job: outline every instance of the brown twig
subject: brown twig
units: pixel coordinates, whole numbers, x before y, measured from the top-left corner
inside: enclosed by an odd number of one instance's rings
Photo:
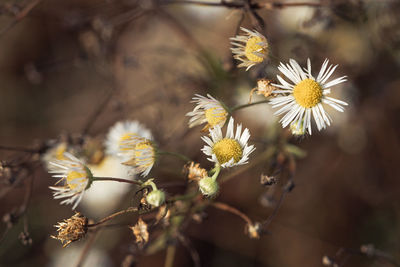
[[[251,3],[248,8],[255,9],[269,9],[267,10],[275,9],[304,6],[315,7],[320,7],[326,5],[325,3],[320,3],[310,2],[304,1],[306,2],[275,2],[255,3]],[[180,0],[170,1],[161,4],[163,5],[174,4],[189,4],[203,6],[208,6],[219,7],[239,9],[245,7],[247,3],[229,2],[224,1],[216,2],[206,2],[191,0],[180,1]]]
[[[33,0],[33,1],[29,3],[16,15],[12,21],[1,30],[0,31],[0,37],[26,17],[42,0]]]
[[[100,229],[95,229],[92,233],[92,234],[89,239],[86,243],[81,253],[78,261],[76,265],[76,267],[80,267],[83,266],[84,261],[86,258],[90,250],[90,249],[94,242]]]
[[[167,247],[166,257],[164,266],[167,267],[173,267],[173,264],[176,253],[176,245],[172,244]]]
[[[251,220],[247,215],[235,208],[224,203],[220,202],[214,202],[210,205],[218,209],[229,212],[238,216],[244,220],[247,224],[252,225],[252,221]]]
[[[178,234],[178,239],[181,243],[188,251],[192,259],[194,267],[201,267],[200,257],[198,251],[194,248],[189,239],[182,235],[183,234]]]
[[[142,183],[138,181],[125,179],[120,178],[106,177],[94,177],[94,181],[113,181],[127,183],[137,185],[142,185]]]
[[[94,227],[102,224],[120,215],[130,212],[137,212],[138,210],[138,208],[136,207],[130,207],[126,209],[115,213],[108,216],[102,219],[96,223],[92,224],[88,224],[87,227]]]

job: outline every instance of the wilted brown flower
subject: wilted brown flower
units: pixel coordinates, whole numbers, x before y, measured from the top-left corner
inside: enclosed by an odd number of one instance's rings
[[[165,224],[163,225],[167,225],[169,224],[170,214],[170,210],[168,209],[166,205],[162,205],[159,209],[159,211],[156,216],[156,224],[157,224],[161,221]]]
[[[139,218],[137,223],[135,226],[131,227],[130,228],[135,236],[136,240],[136,243],[140,244],[144,244],[148,242],[149,238],[149,234],[147,229],[148,227],[146,223],[140,218]]]
[[[56,236],[50,236],[55,239],[60,240],[64,247],[68,246],[71,242],[77,241],[84,237],[87,231],[87,229],[88,219],[80,213],[76,212],[77,213],[70,218],[58,223],[58,224],[54,226],[57,227],[58,235]]]
[[[266,97],[270,96],[275,88],[272,84],[272,81],[264,78],[257,81],[257,87],[253,88],[250,93],[249,102],[251,104],[252,96],[256,91],[257,95],[262,95],[265,97]]]
[[[275,176],[271,176],[265,175],[262,174],[260,178],[260,183],[265,186],[269,186],[277,183],[277,178],[276,180]]]
[[[246,234],[252,239],[259,239],[262,231],[261,223],[257,222],[256,222],[252,224],[247,224],[245,230]]]
[[[338,266],[333,259],[325,255],[324,255],[322,259],[322,263],[325,267],[326,266],[338,267]]]
[[[186,165],[185,168],[188,172],[188,179],[191,180],[198,181],[203,178],[206,177],[207,177],[207,171],[203,168],[201,168],[199,163],[197,163],[191,162],[190,165]]]

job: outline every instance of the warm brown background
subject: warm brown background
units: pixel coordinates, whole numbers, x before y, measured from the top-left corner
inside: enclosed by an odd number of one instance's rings
[[[240,12],[217,7],[207,9],[203,7],[174,5],[160,7],[152,6],[149,1],[117,1],[95,0],[78,1],[44,0],[23,20],[0,36],[0,145],[30,147],[37,142],[56,137],[63,133],[81,134],[91,115],[113,90],[113,97],[88,133],[100,140],[112,124],[121,119],[137,119],[152,130],[159,145],[166,150],[179,151],[210,167],[200,149],[203,145],[198,128],[188,131],[186,113],[194,107],[189,102],[193,94],[209,92],[230,104],[245,103],[257,77],[274,78],[278,62],[294,58],[304,65],[307,57],[312,59],[314,71],[318,71],[325,57],[340,65],[336,75],[348,75],[348,83],[333,89],[335,96],[348,102],[349,106],[343,115],[332,111],[333,127],[304,139],[299,145],[308,153],[306,157],[298,161],[295,179],[296,187],[288,196],[274,221],[269,228],[270,233],[259,240],[251,240],[245,235],[243,222],[235,216],[210,208],[207,220],[198,225],[194,223],[185,232],[201,255],[202,266],[321,266],[322,255],[334,255],[340,247],[358,249],[360,245],[371,243],[400,261],[400,201],[399,140],[400,76],[399,1],[328,1],[328,7],[316,8],[293,7],[281,10],[263,10],[258,13],[265,20],[267,36],[272,50],[269,63],[246,72],[232,68],[229,39],[235,34]],[[58,205],[47,187],[55,181],[40,167],[35,172],[34,190],[27,214],[33,245],[25,247],[16,239],[23,226],[22,220],[8,233],[0,246],[0,266],[48,266],[58,258],[61,245],[48,237],[54,233],[53,224],[72,215],[70,207]],[[218,199],[237,207],[256,220],[264,220],[273,210],[259,204],[258,198],[265,190],[259,184],[259,175],[266,169],[261,165],[234,178],[224,185]],[[102,232],[95,245],[108,260],[103,266],[119,266],[135,240],[125,227]],[[251,130],[253,139],[261,140],[275,125],[269,107],[265,105],[239,112],[235,117]],[[23,182],[1,198],[0,215],[5,214],[22,203],[27,183]],[[181,162],[168,158],[161,161],[155,168],[153,175],[166,180],[177,179],[170,173],[180,173]],[[390,266],[364,257],[353,256],[345,266]],[[163,266],[165,252],[139,259],[139,266]],[[191,260],[184,248],[179,245],[175,266],[191,266]],[[24,154],[1,151],[2,161],[17,158]],[[0,21],[1,29],[13,19],[4,11]],[[197,53],[203,48],[213,58],[207,62]],[[64,249],[72,251],[83,245],[82,241]],[[75,252],[69,259],[69,264],[75,263],[79,254]],[[251,21],[247,16],[242,25],[251,28]],[[9,186],[1,179],[3,189]],[[129,201],[131,194],[122,198]]]

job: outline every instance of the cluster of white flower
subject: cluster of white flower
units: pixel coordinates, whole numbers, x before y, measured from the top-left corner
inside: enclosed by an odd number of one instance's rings
[[[286,79],[277,74],[278,83],[271,83],[269,79],[262,79],[260,83],[265,88],[260,88],[258,93],[268,97],[273,108],[279,108],[275,113],[279,115],[284,114],[280,121],[285,129],[288,125],[293,135],[312,134],[311,122],[313,118],[319,131],[327,127],[333,121],[325,110],[324,104],[342,112],[347,103],[330,97],[331,87],[346,81],[346,76],[328,81],[337,67],[329,64],[327,58],[316,77],[312,75],[310,58],[307,62],[307,68],[302,68],[295,60],[290,59],[288,64],[279,63],[278,69]],[[208,131],[208,135],[201,138],[206,144],[201,150],[208,156],[208,160],[214,163],[214,168],[208,172],[197,165],[191,165],[193,170],[203,174],[201,178],[191,174],[197,179],[200,191],[205,195],[212,196],[217,193],[219,186],[216,180],[222,168],[228,168],[248,163],[250,154],[255,150],[254,145],[249,145],[250,132],[246,127],[242,132],[242,125],[238,123],[235,127],[231,112],[235,111],[210,95],[205,97],[196,94],[192,102],[196,104],[195,108],[185,115],[190,116],[189,127],[205,124],[203,131]],[[119,159],[120,163],[130,168],[133,174],[139,174],[143,177],[147,177],[156,162],[158,152],[151,131],[136,121],[126,121],[116,123],[109,131],[104,143],[106,155]],[[73,209],[78,205],[84,193],[96,179],[86,165],[79,159],[67,152],[61,153],[57,150],[55,159],[50,162],[49,173],[55,173],[54,177],[61,178],[55,185],[49,188],[54,190],[54,198],[66,198],[60,203],[73,204]],[[241,62],[237,67],[246,67],[246,71],[267,59],[269,52],[269,46],[266,38],[259,32],[241,28],[245,34],[231,38],[233,57]],[[152,191],[147,198],[149,203],[154,206],[160,206],[165,200],[164,192],[158,190],[152,178],[142,184],[152,186]],[[227,123],[225,136],[222,130]],[[67,151],[63,145],[62,151]]]
[[[279,64],[278,69],[288,80],[283,79],[280,75],[276,76],[280,84],[268,83],[268,90],[264,89],[258,93],[270,98],[269,102],[273,108],[280,108],[274,113],[278,115],[285,114],[280,121],[284,128],[289,125],[293,135],[303,135],[307,133],[312,134],[311,117],[313,117],[319,131],[329,126],[332,120],[324,108],[324,103],[341,112],[347,103],[327,96],[331,91],[330,87],[346,81],[346,76],[328,81],[337,67],[329,64],[327,58],[323,64],[317,77],[312,76],[310,59],[307,60],[307,68],[302,68],[295,60],[290,59],[289,64]],[[228,117],[232,115],[230,110],[221,102],[209,95],[205,96],[195,95],[192,102],[197,104],[192,112],[185,114],[191,117],[189,121],[189,127],[206,123],[205,129],[209,129],[209,135],[201,138],[207,143],[202,150],[207,156],[209,160],[215,163],[216,168],[225,168],[248,163],[249,156],[255,149],[254,145],[249,146],[247,143],[251,135],[246,127],[242,134],[242,126],[238,124],[234,135],[234,120],[230,117],[227,128],[227,134],[223,138],[222,128],[226,123]],[[231,38],[232,50],[235,59],[241,62],[237,67],[246,67],[246,71],[267,59],[269,52],[269,46],[266,38],[259,32],[241,28],[244,34]],[[199,181],[199,186],[202,193],[206,195],[212,195],[216,193],[218,186],[216,181],[217,173],[213,179],[205,177]],[[260,84],[265,84],[266,79],[262,79]]]

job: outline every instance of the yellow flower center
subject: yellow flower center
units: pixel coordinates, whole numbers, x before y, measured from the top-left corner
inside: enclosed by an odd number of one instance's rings
[[[295,86],[293,90],[293,94],[296,101],[299,105],[305,108],[310,108],[316,106],[321,101],[322,97],[322,89],[320,85],[314,80],[309,78],[302,81]]]
[[[83,178],[87,176],[87,175],[88,174],[75,171],[70,171],[67,176],[66,179],[67,184],[70,189],[73,190],[78,186],[80,182],[75,182],[74,184],[74,180]]]
[[[253,53],[255,52],[260,53],[265,55],[267,52],[267,50],[262,46],[257,43],[265,42],[262,38],[258,37],[250,37],[246,44],[245,50],[245,54],[248,59],[253,62],[261,62],[265,59],[255,54]]]
[[[135,164],[138,166],[147,167],[151,166],[154,162],[155,156],[155,151],[152,142],[148,140],[146,140],[139,143],[135,146]]]
[[[119,146],[121,151],[125,151],[130,150],[129,146],[124,146],[125,142],[126,141],[127,141],[135,137],[137,135],[134,133],[127,133],[123,135],[120,138],[119,142]]]
[[[231,139],[225,138],[215,143],[212,149],[213,152],[216,156],[220,164],[223,164],[234,158],[235,163],[239,161],[241,158],[243,153],[242,148],[238,142],[234,139]]]
[[[211,127],[213,127],[217,125],[226,120],[227,113],[225,110],[217,108],[210,108],[205,111],[205,115],[208,123]]]
[[[66,158],[64,156],[64,151],[65,153],[67,149],[67,145],[64,143],[62,143],[58,145],[55,151],[55,158],[59,160],[66,160]]]

